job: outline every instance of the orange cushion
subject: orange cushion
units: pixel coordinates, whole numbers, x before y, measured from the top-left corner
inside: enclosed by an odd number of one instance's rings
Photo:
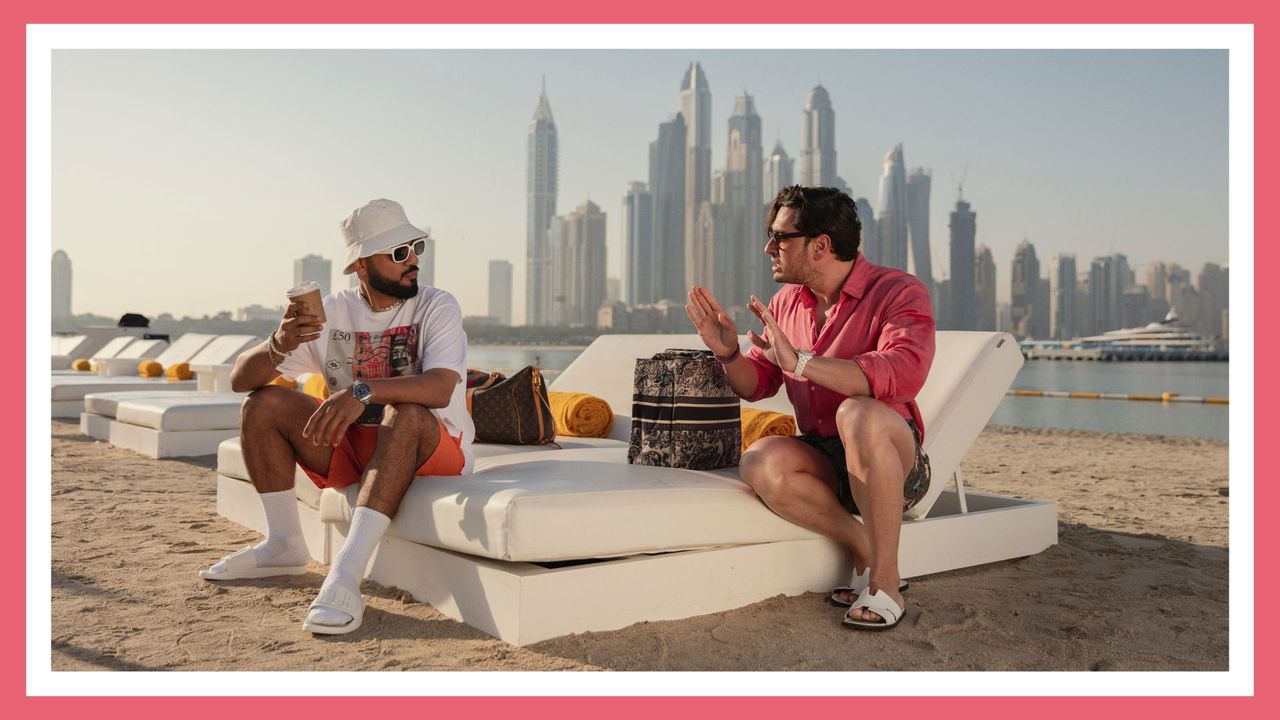
[[[328,399],[330,393],[324,376],[316,374],[314,374],[307,378],[303,385],[302,390],[304,393],[320,400]]]
[[[194,377],[194,374],[190,368],[188,363],[177,363],[166,368],[165,373],[166,378],[170,381],[179,381],[188,380]]]
[[[138,364],[139,376],[146,378],[154,378],[164,375],[164,368],[158,361],[152,360],[144,360]]]

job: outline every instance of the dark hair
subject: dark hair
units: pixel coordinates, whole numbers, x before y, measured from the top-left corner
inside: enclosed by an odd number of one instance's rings
[[[786,207],[795,208],[797,216],[797,230],[815,235],[826,234],[831,238],[833,254],[841,261],[854,261],[860,245],[862,227],[853,198],[838,189],[826,187],[804,187],[796,185],[780,189],[773,201],[765,222],[765,233],[769,233],[780,209]]]

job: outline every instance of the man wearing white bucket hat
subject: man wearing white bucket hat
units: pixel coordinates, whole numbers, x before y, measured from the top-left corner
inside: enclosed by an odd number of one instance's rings
[[[265,541],[231,554],[200,574],[216,581],[304,574],[308,557],[297,512],[294,484],[296,462],[319,488],[362,483],[348,536],[307,615],[303,628],[319,634],[345,634],[360,627],[365,604],[359,590],[366,566],[414,476],[468,474],[472,470],[474,429],[465,405],[466,340],[459,303],[443,289],[417,286],[418,263],[428,234],[410,223],[399,203],[379,198],[353,211],[340,225],[348,251],[344,274],[356,273],[361,283],[323,299],[324,318],[307,312],[306,303],[294,302],[265,344],[239,357],[232,373],[233,390],[250,393],[242,409],[241,440],[246,467],[262,501],[269,529]],[[330,396],[324,401],[269,383],[279,375],[291,381],[306,372],[324,375]]]

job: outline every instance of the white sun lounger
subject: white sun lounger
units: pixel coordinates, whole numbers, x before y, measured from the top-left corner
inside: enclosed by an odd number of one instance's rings
[[[842,546],[773,515],[737,477],[737,469],[703,472],[627,465],[625,461],[634,359],[671,347],[701,347],[696,336],[617,336],[601,336],[553,384],[551,389],[589,392],[608,400],[617,417],[609,439],[566,439],[563,448],[476,445],[476,473],[470,477],[415,479],[371,564],[368,577],[406,590],[445,613],[504,640],[521,645],[569,633],[620,628],[641,621],[673,619],[732,609],[780,594],[823,592],[848,580],[850,560]],[[934,367],[918,399],[924,418],[934,483],[903,525],[899,567],[906,578],[1038,553],[1056,542],[1055,504],[944,488],[1015,377],[1023,359],[1016,343],[1008,334],[939,332]],[[299,508],[313,558],[328,563],[343,544],[357,488],[319,493],[298,473]],[[219,447],[218,512],[235,521],[264,532],[261,506],[246,474],[236,438]],[[763,405],[788,410],[785,399],[775,398]]]
[[[72,362],[78,359],[89,359],[101,354],[103,348],[114,339],[123,337],[136,338],[141,336],[141,328],[127,328],[96,326],[86,328],[73,335],[56,335],[52,337],[51,350],[51,370],[56,372],[76,372],[69,369]]]
[[[123,352],[139,338],[133,335],[120,335],[109,340],[88,358],[91,363],[99,363],[115,357]],[[81,371],[69,369],[51,371],[54,378],[66,376],[68,377],[89,376],[97,375],[92,371]]]
[[[87,394],[135,390],[153,392],[167,392],[196,391],[203,367],[209,375],[220,374],[241,352],[258,341],[251,335],[225,335],[216,337],[205,345],[189,359],[176,359],[172,362],[188,362],[197,375],[197,380],[171,381],[163,377],[155,378],[143,378],[136,375],[112,377],[103,377],[87,373],[70,376],[58,375],[52,378],[51,397],[53,418],[78,418],[85,409],[84,399]]]

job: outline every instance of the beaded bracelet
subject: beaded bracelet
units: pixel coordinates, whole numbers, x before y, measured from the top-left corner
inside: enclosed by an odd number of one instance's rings
[[[280,361],[275,364],[282,362],[291,353],[280,350],[276,345],[274,339],[274,331],[268,337],[268,348],[269,354],[273,354],[280,357]]]

